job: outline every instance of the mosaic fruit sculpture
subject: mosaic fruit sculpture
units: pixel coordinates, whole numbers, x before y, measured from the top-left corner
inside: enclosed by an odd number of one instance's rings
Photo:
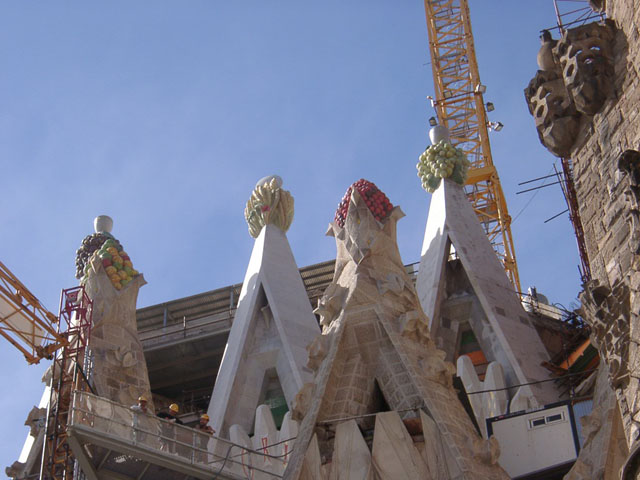
[[[369,209],[378,222],[382,222],[387,218],[393,208],[393,206],[384,193],[374,184],[364,179],[360,179],[349,187],[341,201],[336,212],[334,220],[340,227],[344,227],[344,223],[347,215],[352,192],[355,189],[366,203]]]
[[[117,240],[112,238],[105,241],[100,249],[96,253],[102,264],[114,287],[119,290],[127,285],[136,276],[140,273],[132,267],[133,265],[129,257]]]
[[[75,275],[77,279],[82,279],[85,275],[85,271],[89,263],[89,260],[94,253],[101,248],[105,241],[109,239],[113,239],[113,236],[106,232],[100,232],[88,235],[84,238],[80,247],[76,251],[76,273]],[[118,241],[114,239],[117,244],[120,245]]]
[[[470,163],[467,159],[463,151],[453,146],[445,140],[440,140],[439,142],[429,147],[420,155],[418,164],[416,165],[418,172],[418,176],[421,180],[422,186],[427,192],[432,193],[439,187],[442,178],[449,178],[460,185],[464,185],[467,177],[467,173]]]
[[[135,276],[140,275],[138,271],[134,269],[130,258],[123,248],[119,241],[113,237],[110,233],[104,232],[99,232],[87,236],[83,241],[82,245],[76,252],[76,278],[80,279],[81,283],[85,283],[88,276],[92,258],[98,257],[111,281],[112,284],[118,291],[128,284]]]
[[[289,192],[281,188],[282,180],[276,176],[266,177],[264,183],[260,182],[253,191],[251,197],[247,203],[244,213],[249,229],[249,234],[256,239],[264,226],[268,224],[273,224],[285,232],[288,230],[292,222],[294,213],[294,202],[293,198]]]

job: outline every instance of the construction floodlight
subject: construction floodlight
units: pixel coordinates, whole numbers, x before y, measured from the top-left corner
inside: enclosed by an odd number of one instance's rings
[[[486,104],[486,108],[487,112],[491,112],[495,110],[494,104],[491,102],[487,102]]]
[[[486,86],[482,84],[478,84],[475,88],[475,93],[477,93],[484,94],[486,91]]]
[[[429,118],[429,124],[432,128],[433,127],[437,125],[437,121],[435,117],[433,117],[433,116]]]
[[[487,125],[490,130],[497,131],[495,132],[501,131],[504,126],[501,122],[497,122],[489,121],[491,122],[487,122]]]

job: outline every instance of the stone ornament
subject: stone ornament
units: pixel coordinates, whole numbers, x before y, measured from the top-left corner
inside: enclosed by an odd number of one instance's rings
[[[537,56],[537,61],[539,69],[545,71],[552,71],[558,69],[553,54],[553,50],[557,44],[557,40],[554,40],[548,30],[543,30],[543,31],[540,37],[542,45],[541,46]]]
[[[328,327],[332,321],[336,318],[342,308],[344,300],[346,297],[347,289],[332,283],[327,288],[323,296],[318,299],[318,307],[312,312],[320,317],[320,327]]]
[[[580,295],[581,306],[580,314],[591,327],[591,339],[608,365],[610,382],[613,390],[623,388],[628,383],[629,379],[627,366],[628,358],[630,312],[629,289],[625,282],[620,282],[611,289],[601,284],[595,279],[586,284],[584,290]]]
[[[542,44],[537,60],[540,68],[525,90],[525,96],[530,112],[534,117],[536,126],[541,143],[553,154],[559,157],[569,157],[582,121],[597,113],[613,92],[613,52],[615,28],[610,21],[602,23],[591,23],[566,30],[560,40],[553,40],[547,30],[541,35]]]
[[[564,82],[579,112],[588,115],[593,115],[599,111],[607,97],[611,94],[613,87],[613,56],[614,28],[611,22],[593,23],[566,30],[554,50],[554,54],[557,59],[561,69]]]
[[[442,131],[444,127],[436,126],[430,131],[430,137],[434,143],[425,150],[419,157],[419,161],[416,166],[422,186],[428,193],[433,193],[439,186],[443,178],[449,178],[460,185],[464,185],[467,177],[468,170],[471,164],[462,150],[453,146],[449,141],[448,134]]]
[[[282,180],[279,176],[273,175],[260,180],[254,189],[250,198],[247,203],[244,213],[249,229],[249,233],[253,238],[257,238],[264,226],[268,224],[273,224],[279,228],[284,232],[288,231],[293,219],[294,211],[294,200],[290,193],[282,188]]]
[[[44,428],[46,420],[46,408],[40,408],[34,406],[31,411],[30,411],[24,424],[30,427],[30,436],[37,437],[42,429]]]
[[[96,233],[111,233],[113,226],[113,222],[112,218],[106,215],[98,215],[94,220],[94,229]]]
[[[133,266],[131,259],[124,250],[120,242],[110,233],[113,226],[113,220],[105,215],[100,215],[94,219],[94,233],[85,237],[80,247],[76,252],[76,277],[85,285],[95,260],[101,263],[110,279],[114,288],[120,290],[128,285],[139,273]]]
[[[563,80],[559,74],[559,70],[539,70],[525,90],[525,97],[527,101],[530,113],[533,115],[540,142],[553,154],[560,157],[568,157],[580,124],[580,117],[568,93]]]

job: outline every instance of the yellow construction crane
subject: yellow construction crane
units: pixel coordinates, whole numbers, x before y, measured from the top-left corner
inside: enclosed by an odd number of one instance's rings
[[[23,353],[28,363],[32,364],[37,363],[43,358],[52,359],[55,351],[67,344],[66,335],[59,331],[58,317],[46,309],[40,302],[4,264],[0,261],[0,334]]]
[[[488,135],[489,128],[500,130],[503,126],[498,122],[488,122],[483,95],[487,87],[481,84],[476,58],[467,0],[424,0],[435,91],[435,96],[432,100],[440,124],[448,128],[453,145],[463,150],[471,163],[465,188],[468,197],[513,286],[517,292],[521,291],[517,265],[510,225],[511,221],[497,171],[493,163]]]

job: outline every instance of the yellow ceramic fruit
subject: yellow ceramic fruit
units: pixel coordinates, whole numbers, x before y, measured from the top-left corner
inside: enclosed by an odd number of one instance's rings
[[[123,263],[123,259],[118,255],[117,254],[113,256],[112,261],[115,265],[115,263],[119,263],[121,264]]]
[[[108,275],[110,276],[117,272],[117,270],[116,268],[112,266],[107,266],[105,270]]]
[[[112,255],[117,255],[118,253],[117,249],[114,247],[108,247],[106,251]]]
[[[126,268],[127,266],[131,268],[133,267],[132,262],[129,260],[125,260],[123,263],[123,264]]]
[[[122,288],[122,284],[119,282],[114,283],[113,285],[117,290],[121,290]]]
[[[123,270],[119,271],[118,270],[118,275],[120,278],[121,279],[125,279],[127,277],[127,273]]]

